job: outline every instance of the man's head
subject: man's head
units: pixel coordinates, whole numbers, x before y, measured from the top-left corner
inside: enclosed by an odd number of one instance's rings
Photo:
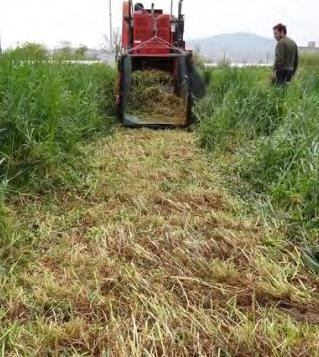
[[[287,35],[287,30],[286,26],[280,23],[280,24],[277,25],[273,27],[274,35],[275,39],[278,41],[279,41]]]

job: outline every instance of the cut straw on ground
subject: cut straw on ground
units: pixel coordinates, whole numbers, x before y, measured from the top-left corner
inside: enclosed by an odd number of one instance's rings
[[[186,100],[175,93],[176,84],[174,78],[168,73],[164,71],[152,70],[148,70],[146,71],[136,71],[132,73],[128,109],[128,114],[138,118],[140,122],[147,124],[150,123],[155,123],[177,125],[181,125],[185,124],[186,118],[186,111],[187,105]]]
[[[9,203],[11,219],[17,222],[11,233],[0,275],[0,339],[1,351],[7,355],[46,355],[51,354],[135,356],[210,356],[310,356],[319,354],[318,338],[319,302],[317,291],[318,279],[305,271],[299,250],[290,247],[279,233],[269,231],[258,223],[258,217],[242,219],[239,205],[222,189],[223,181],[214,167],[214,162],[206,158],[198,147],[196,135],[182,131],[128,131],[118,128],[113,136],[84,146],[75,174],[81,177],[77,184],[65,190],[60,189],[50,196],[36,197],[21,194],[20,199]]]

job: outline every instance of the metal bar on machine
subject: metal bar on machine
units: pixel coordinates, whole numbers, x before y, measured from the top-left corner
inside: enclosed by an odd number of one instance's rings
[[[109,0],[109,23],[110,27],[109,31],[110,31],[109,37],[110,45],[110,52],[113,52],[113,32],[112,15],[112,0]]]

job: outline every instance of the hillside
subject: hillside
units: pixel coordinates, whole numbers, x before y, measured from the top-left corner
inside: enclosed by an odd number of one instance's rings
[[[187,42],[190,47],[200,49],[201,55],[208,59],[217,61],[223,59],[224,57],[233,62],[246,62],[253,63],[266,62],[268,57],[268,61],[273,61],[275,42],[273,39],[263,37],[247,33],[234,33],[232,34],[223,34],[206,38],[195,39]]]

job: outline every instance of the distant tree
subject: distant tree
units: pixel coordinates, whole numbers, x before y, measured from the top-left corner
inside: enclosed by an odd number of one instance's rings
[[[104,40],[103,49],[108,52],[110,52],[110,48],[112,48],[112,52],[114,53],[115,57],[116,61],[117,60],[120,54],[122,46],[122,37],[119,28],[118,28],[113,31],[113,42],[111,46],[110,41],[108,34],[107,36],[106,34],[103,36]]]
[[[226,57],[226,52],[224,52],[223,58],[218,60],[218,67],[223,67],[227,68],[231,67],[231,63],[232,63],[230,59]]]
[[[115,57],[116,61],[117,61],[120,55],[122,46],[122,37],[120,32],[118,28],[113,32],[113,41]]]
[[[211,61],[205,58],[201,53],[201,47],[198,45],[197,44],[194,48],[193,53],[193,60],[196,65],[196,66],[200,67],[204,67],[205,63],[207,63],[211,62]]]
[[[75,48],[75,52],[76,56],[78,56],[82,58],[86,58],[88,50],[88,47],[84,45],[80,45],[79,47]]]
[[[84,45],[80,45],[79,47],[72,47],[71,43],[67,41],[61,41],[59,47],[55,49],[53,53],[53,57],[54,59],[63,60],[84,60],[88,57],[87,56],[88,47]]]
[[[60,42],[58,47],[54,50],[53,54],[53,58],[56,59],[63,59],[61,60],[68,59],[72,59],[73,57],[73,50],[70,42],[66,41],[61,41],[63,42]]]
[[[72,42],[66,41],[60,41],[58,47],[59,48],[63,49],[64,48],[72,48],[71,43]]]

